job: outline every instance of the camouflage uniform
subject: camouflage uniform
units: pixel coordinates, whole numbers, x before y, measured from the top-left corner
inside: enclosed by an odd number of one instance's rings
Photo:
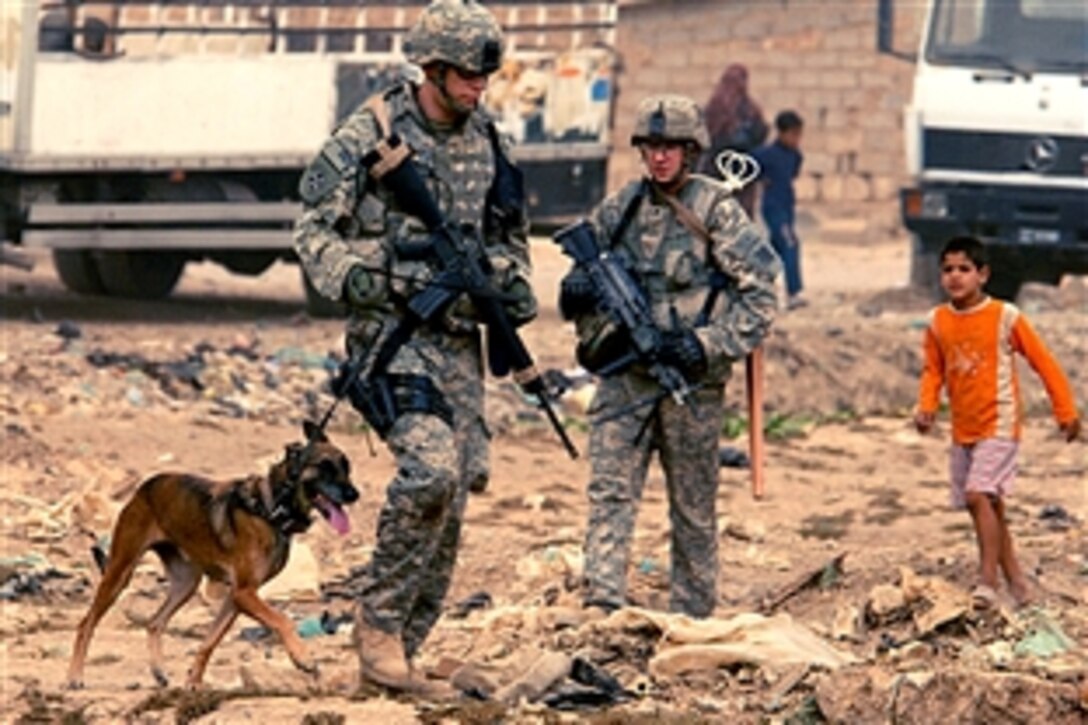
[[[445,217],[468,237],[479,239],[494,269],[494,285],[505,290],[513,280],[527,281],[530,269],[525,227],[484,236],[485,201],[495,173],[495,155],[485,113],[474,110],[462,124],[440,129],[427,119],[416,100],[417,87],[405,82],[381,93],[385,104],[365,103],[338,127],[302,180],[304,199],[311,199],[295,229],[295,248],[315,288],[328,298],[341,299],[349,272],[358,264],[372,271],[372,288],[366,305],[354,306],[345,339],[350,352],[374,355],[404,315],[406,300],[425,287],[434,272],[427,260],[405,259],[404,250],[429,239],[421,221],[398,211],[389,191],[371,178],[361,162],[390,133],[395,133],[412,150],[412,160]],[[379,517],[376,546],[360,586],[361,611],[368,625],[401,637],[406,655],[411,658],[438,619],[455,562],[468,490],[488,476],[488,433],[484,422],[481,343],[476,312],[468,298],[462,295],[437,324],[419,327],[396,353],[385,372],[422,376],[433,382],[452,411],[452,426],[437,413],[413,412],[402,414],[384,437],[398,467]],[[432,30],[450,27],[443,17],[451,3],[435,3],[408,37],[417,45],[408,58],[422,65],[435,60],[455,61],[434,48]],[[460,31],[475,32],[460,10],[453,9]],[[489,34],[498,35],[497,27],[484,10]],[[532,300],[524,312],[523,320],[536,313]],[[477,71],[470,58],[456,65]]]
[[[607,422],[593,421],[590,437],[591,479],[589,486],[590,513],[585,545],[586,603],[611,608],[624,606],[629,552],[636,516],[652,452],[657,451],[666,476],[671,524],[671,609],[694,616],[709,616],[716,603],[717,555],[716,495],[718,484],[718,445],[724,389],[732,362],[742,360],[766,335],[775,311],[774,279],[780,263],[737,202],[718,181],[691,174],[676,196],[702,222],[713,241],[709,244],[686,227],[647,179],[631,183],[604,201],[591,216],[601,244],[623,259],[648,296],[658,326],[665,331],[674,325],[673,308],[682,327],[691,327],[708,297],[711,271],[722,270],[734,281],[714,305],[707,324],[694,329],[708,363],[702,379],[689,381],[695,389],[686,407],[664,398],[640,439],[639,432],[650,412],[649,405]],[[602,380],[589,412],[594,417],[652,397],[660,390],[644,369],[637,366]],[[597,312],[575,318],[582,343],[593,336],[605,318]],[[633,197],[645,193],[635,215],[618,240],[612,238]],[[664,96],[665,107],[674,102],[681,109],[698,108],[690,100]],[[699,143],[703,138],[694,131],[682,138]]]

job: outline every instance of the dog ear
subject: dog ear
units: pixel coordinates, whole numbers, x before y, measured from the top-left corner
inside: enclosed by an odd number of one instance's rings
[[[303,466],[304,446],[297,443],[291,443],[286,446],[285,451],[285,462],[289,479],[295,479],[300,474]]]
[[[327,442],[328,439],[323,428],[309,420],[303,421],[303,429],[306,440],[313,442]]]

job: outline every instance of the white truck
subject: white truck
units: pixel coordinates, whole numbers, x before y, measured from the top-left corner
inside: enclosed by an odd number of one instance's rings
[[[401,36],[425,2],[275,0],[260,3],[207,0],[177,3],[128,0],[41,2],[0,3],[0,243],[50,249],[59,278],[72,292],[138,298],[164,297],[173,290],[187,262],[208,258],[239,274],[258,275],[278,259],[293,260],[290,230],[299,210],[297,179],[335,124],[370,93],[396,75],[414,71],[402,61]],[[503,17],[508,34],[508,61],[495,79],[489,100],[504,127],[521,141],[514,155],[525,172],[532,219],[557,223],[582,213],[604,195],[613,81],[615,2],[581,3],[557,25],[548,16],[549,2],[508,2]],[[327,313],[329,306],[307,286],[310,310]],[[555,37],[567,38],[568,48],[556,50]]]
[[[990,292],[1012,300],[1026,280],[1057,284],[1064,274],[1088,274],[1088,12],[1083,0],[930,0],[921,53],[917,61],[912,101],[906,112],[907,162],[914,183],[901,194],[902,218],[915,237],[911,280],[919,286],[936,287],[937,255],[943,241],[956,234],[975,234],[990,245],[993,270]]]

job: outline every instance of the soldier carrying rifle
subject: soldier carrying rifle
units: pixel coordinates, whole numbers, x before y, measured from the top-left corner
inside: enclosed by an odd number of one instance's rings
[[[716,605],[718,446],[724,390],[733,362],[743,360],[767,335],[776,307],[774,281],[780,266],[777,257],[724,184],[691,172],[708,140],[702,113],[696,102],[682,96],[660,95],[641,102],[631,143],[638,149],[647,174],[610,196],[595,209],[588,225],[563,231],[556,238],[577,262],[561,283],[560,310],[577,325],[579,362],[603,378],[591,407],[589,517],[585,546],[585,605],[611,611],[626,604],[626,574],[635,518],[652,452],[657,451],[666,476],[671,518],[671,610],[699,617],[709,616]],[[587,246],[588,237],[594,237],[599,255],[596,261],[573,253]]]
[[[521,178],[492,122],[478,106],[489,77],[501,66],[504,38],[490,12],[475,2],[435,0],[423,13],[404,41],[407,57],[425,72],[422,84],[400,83],[370,98],[337,128],[303,176],[300,191],[307,206],[296,227],[295,248],[316,290],[350,308],[347,339],[351,359],[334,386],[337,395],[346,395],[396,456],[396,471],[379,517],[376,547],[361,579],[354,632],[362,679],[399,690],[434,695],[436,689],[411,664],[440,615],[454,567],[468,492],[484,488],[488,477],[488,437],[483,416],[483,326],[487,332],[488,362],[495,375],[509,374],[537,399],[557,427],[543,385],[515,328],[534,318],[537,304],[528,282],[530,269]]]

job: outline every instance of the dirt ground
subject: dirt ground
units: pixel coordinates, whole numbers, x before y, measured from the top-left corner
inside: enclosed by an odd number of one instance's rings
[[[947,420],[936,435],[919,437],[909,425],[928,301],[903,289],[909,262],[903,240],[864,246],[822,244],[813,238],[803,250],[810,306],[782,316],[768,345],[766,498],[752,500],[746,469],[722,468],[718,507],[721,533],[718,619],[758,610],[811,571],[817,577],[775,609],[857,663],[837,668],[771,660],[742,660],[667,677],[646,664],[665,639],[642,631],[612,638],[576,610],[588,462],[568,459],[551,433],[505,383],[492,384],[488,415],[494,432],[491,488],[470,500],[463,544],[446,614],[424,650],[421,665],[440,672],[467,660],[491,664],[501,680],[522,671],[532,652],[561,651],[594,661],[617,678],[632,695],[610,709],[584,705],[570,713],[538,704],[461,703],[436,706],[355,690],[349,625],[306,640],[323,673],[316,684],[291,668],[284,649],[241,619],[214,654],[202,693],[157,688],[146,664],[145,636],[140,624],[165,593],[158,562],[149,556],[92,641],[83,691],[65,690],[65,672],[75,630],[98,579],[89,548],[108,534],[113,516],[137,483],[153,472],[173,469],[225,479],[262,471],[300,434],[299,421],[324,411],[331,399],[323,387],[342,340],[341,324],[304,315],[297,267],[278,265],[256,280],[231,276],[209,264],[190,265],[175,296],[163,302],[137,302],[75,297],[62,290],[44,256],[32,274],[1,267],[0,380],[2,486],[0,490],[0,720],[7,722],[457,722],[551,722],[589,717],[598,722],[938,722],[1084,722],[1086,701],[1077,695],[1088,639],[1086,444],[1063,444],[1049,415],[1044,390],[1023,366],[1028,412],[1018,488],[1008,505],[1022,560],[1035,580],[1036,607],[984,616],[960,612],[928,630],[923,619],[972,585],[976,554],[968,516],[947,506]],[[351,509],[352,532],[342,539],[320,522],[299,538],[278,605],[305,628],[324,612],[334,625],[349,608],[349,574],[368,557],[392,458],[380,447],[373,457],[354,413],[338,410],[330,434],[351,456],[363,499]],[[1060,289],[1030,287],[1020,301],[1073,380],[1081,405],[1088,399],[1088,300],[1082,280],[1069,280]],[[668,519],[663,477],[653,468],[641,508],[630,576],[632,604],[652,610],[668,609]],[[526,334],[541,369],[570,370],[573,335],[555,313],[555,290],[566,263],[546,238],[533,247],[543,312]],[[214,591],[179,612],[166,637],[168,676],[178,685],[214,612]],[[731,385],[721,444],[745,448],[742,374]],[[581,451],[587,450],[583,389],[560,402],[568,429]],[[925,596],[908,592],[912,572],[936,581]],[[456,604],[478,593],[488,607],[463,617]],[[1044,653],[1037,646],[1043,629],[1059,644]],[[841,569],[826,565],[844,553]]]

